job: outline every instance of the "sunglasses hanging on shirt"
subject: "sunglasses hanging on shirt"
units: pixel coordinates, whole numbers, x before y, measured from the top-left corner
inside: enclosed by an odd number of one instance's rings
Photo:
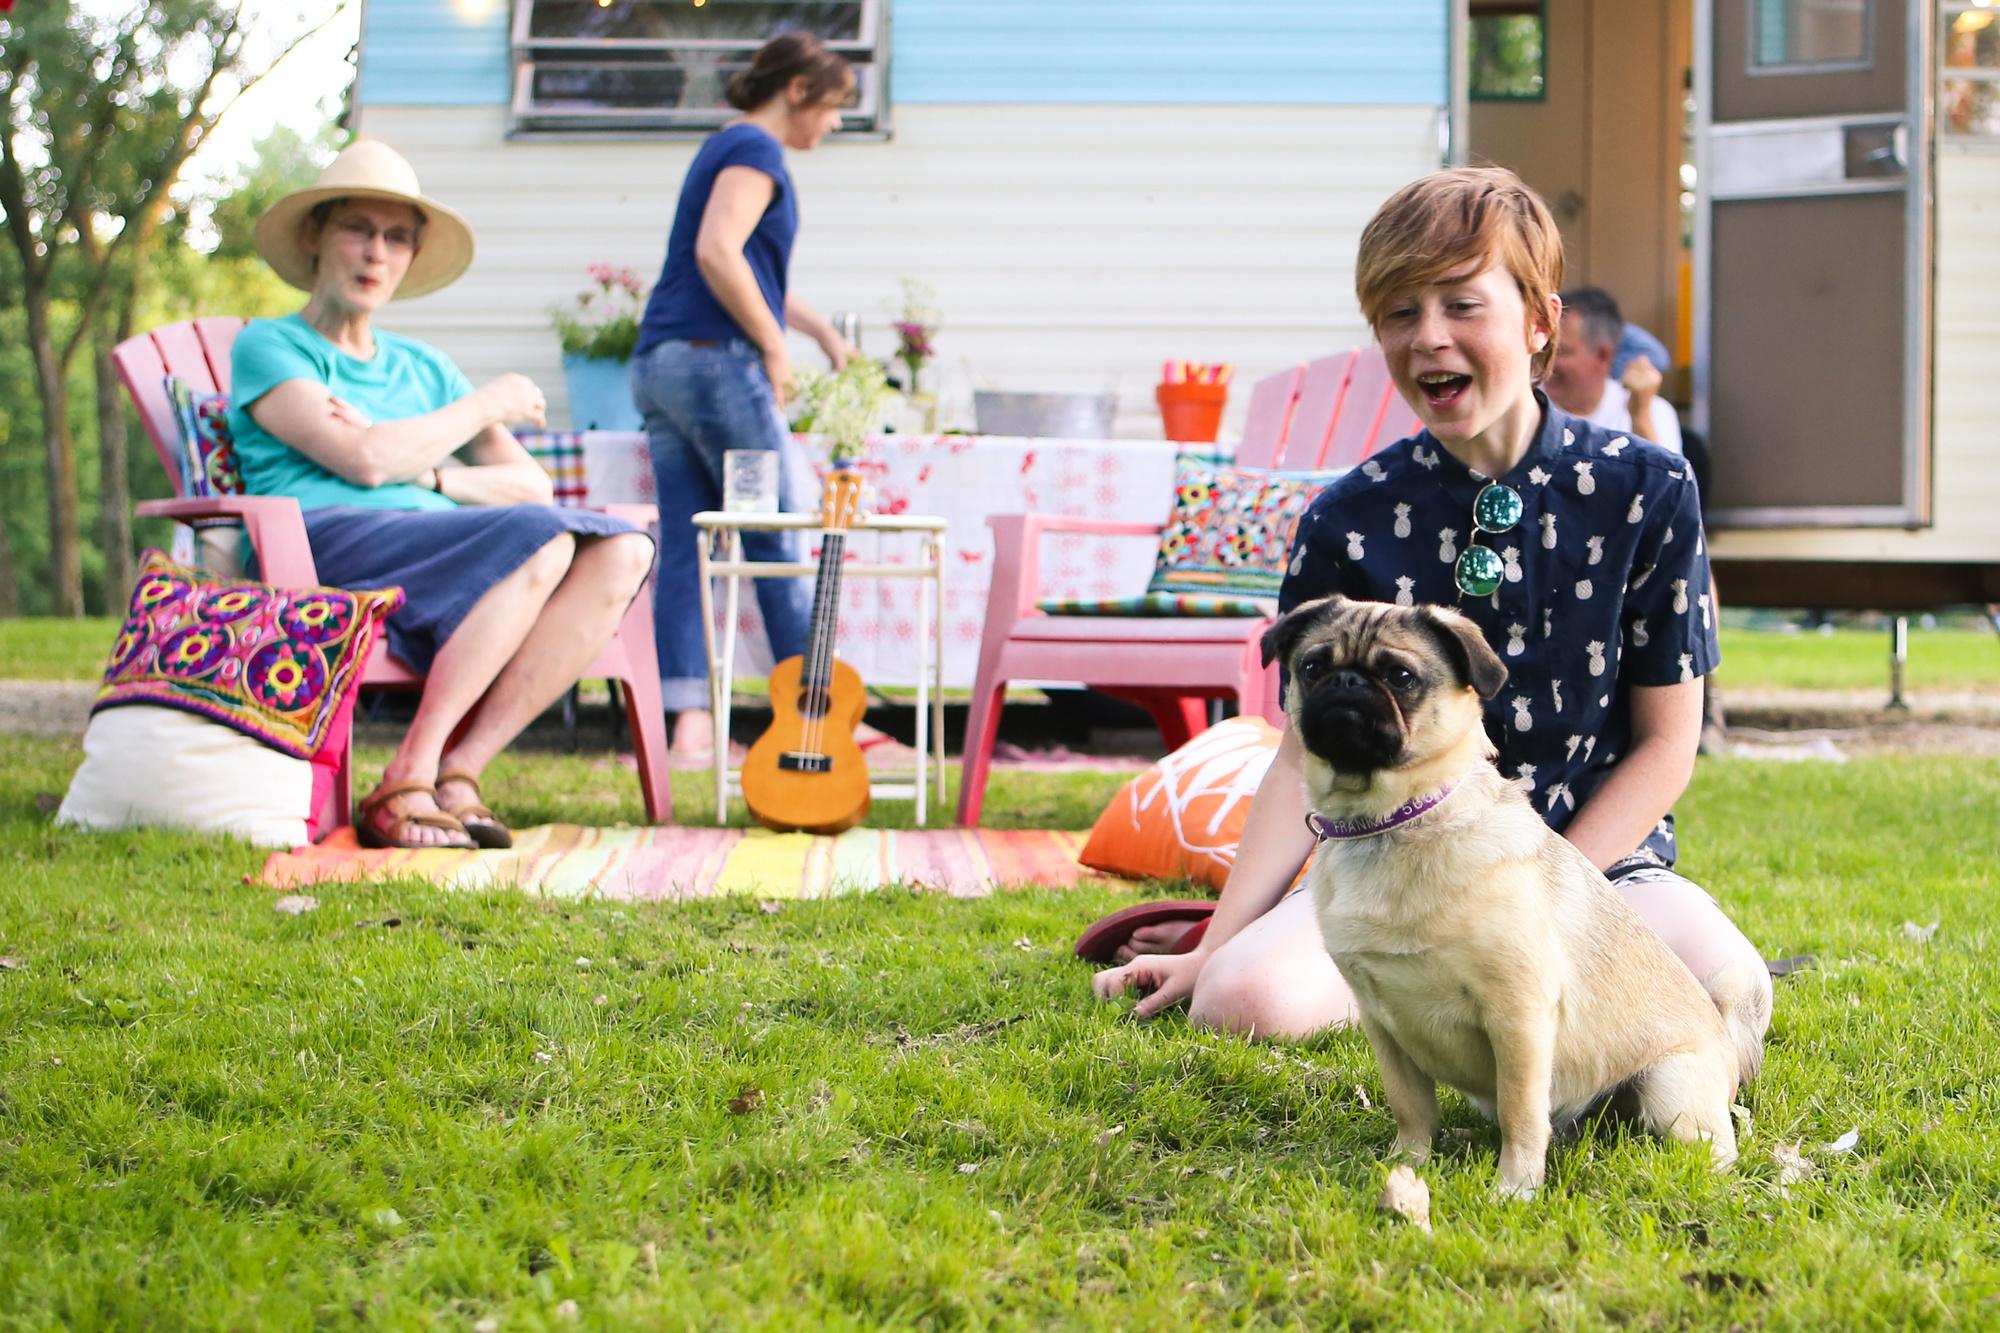
[[[1476,496],[1473,507],[1472,528],[1467,547],[1459,556],[1454,567],[1455,582],[1463,594],[1477,598],[1490,596],[1499,588],[1506,568],[1500,555],[1488,547],[1478,544],[1481,534],[1497,536],[1512,530],[1519,524],[1524,512],[1524,503],[1517,492],[1498,482],[1489,482]]]

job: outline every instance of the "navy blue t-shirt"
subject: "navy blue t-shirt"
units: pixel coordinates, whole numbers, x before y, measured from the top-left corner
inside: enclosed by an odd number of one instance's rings
[[[1686,682],[1714,670],[1719,654],[1696,486],[1687,461],[1659,447],[1564,414],[1539,394],[1543,422],[1528,452],[1502,481],[1522,497],[1525,514],[1511,532],[1479,538],[1503,557],[1506,577],[1491,597],[1469,598],[1456,587],[1453,567],[1470,534],[1473,499],[1486,482],[1425,432],[1390,446],[1324,488],[1300,523],[1280,598],[1281,611],[1336,591],[1353,598],[1450,606],[1477,622],[1509,671],[1509,681],[1484,710],[1501,773],[1522,784],[1536,810],[1559,833],[1632,745],[1629,688]],[[1676,848],[1669,814],[1639,848],[1672,865]]]
[[[761,127],[745,123],[722,129],[704,143],[690,166],[681,191],[660,277],[647,302],[636,352],[641,353],[666,340],[740,338],[746,334],[715,297],[700,272],[694,251],[701,223],[719,173],[730,166],[751,167],[771,177],[778,184],[775,194],[744,246],[744,254],[774,318],[783,327],[789,259],[799,220],[796,196],[780,143]]]

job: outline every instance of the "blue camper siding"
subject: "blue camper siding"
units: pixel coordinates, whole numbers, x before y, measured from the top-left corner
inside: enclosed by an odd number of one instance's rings
[[[1447,0],[1076,0],[891,0],[891,104],[1443,105],[1447,102]],[[510,5],[492,0],[485,14],[471,14],[455,0],[365,0],[358,98],[362,105],[451,106],[501,105],[508,101]]]
[[[896,0],[893,6],[892,102],[940,104],[1444,105],[1447,100],[1447,0],[999,0],[975,5],[938,0]]]
[[[503,105],[509,102],[511,6],[504,0],[487,0],[487,13],[475,14],[457,0],[364,0],[356,97],[361,105],[459,106]]]

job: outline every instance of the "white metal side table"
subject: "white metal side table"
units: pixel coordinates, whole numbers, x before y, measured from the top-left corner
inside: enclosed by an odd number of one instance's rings
[[[818,514],[701,511],[692,516],[698,531],[698,560],[702,617],[716,739],[714,750],[715,814],[717,825],[725,822],[728,798],[741,793],[740,775],[729,766],[728,743],[738,619],[744,579],[816,575],[818,563],[747,560],[741,536],[746,531],[815,531],[823,528]],[[918,549],[914,563],[890,563],[877,559],[850,558],[842,567],[843,577],[919,579],[927,582],[929,596],[918,596],[917,644],[924,659],[916,676],[915,764],[911,780],[870,781],[871,797],[914,800],[914,820],[920,827],[927,822],[927,794],[933,790],[940,808],[946,801],[943,723],[943,599],[946,520],[933,515],[864,515],[851,524],[850,533],[914,536]],[[719,635],[716,620],[718,593],[723,614]]]

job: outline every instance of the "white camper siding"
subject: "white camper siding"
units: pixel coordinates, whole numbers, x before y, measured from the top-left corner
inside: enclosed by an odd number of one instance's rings
[[[1940,147],[1935,173],[1935,231],[1932,526],[1915,532],[1891,529],[1734,531],[1715,534],[1713,541],[1718,557],[1916,561],[1992,561],[2000,558],[2000,418],[1992,395],[1996,367],[2000,367],[2000,250],[1992,241],[2000,231],[2000,153]]]
[[[1230,360],[1240,368],[1229,421],[1240,419],[1249,378],[1367,339],[1351,288],[1358,231],[1391,190],[1438,164],[1438,111],[1428,107],[1244,106],[1240,107],[900,105],[887,142],[833,142],[791,159],[803,210],[792,289],[824,311],[860,311],[866,351],[885,358],[894,348],[887,324],[905,275],[931,284],[944,318],[937,385],[946,424],[970,425],[970,389],[1117,391],[1120,435],[1158,436],[1152,391],[1162,359]],[[476,380],[519,368],[548,389],[554,422],[568,420],[549,308],[582,288],[587,263],[631,265],[650,282],[658,272],[679,186],[697,143],[506,140],[503,107],[365,106],[361,129],[408,154],[427,190],[465,213],[478,233],[478,259],[467,277],[445,292],[395,308],[393,328],[439,344]],[[800,342],[796,364],[819,365],[817,351]]]

